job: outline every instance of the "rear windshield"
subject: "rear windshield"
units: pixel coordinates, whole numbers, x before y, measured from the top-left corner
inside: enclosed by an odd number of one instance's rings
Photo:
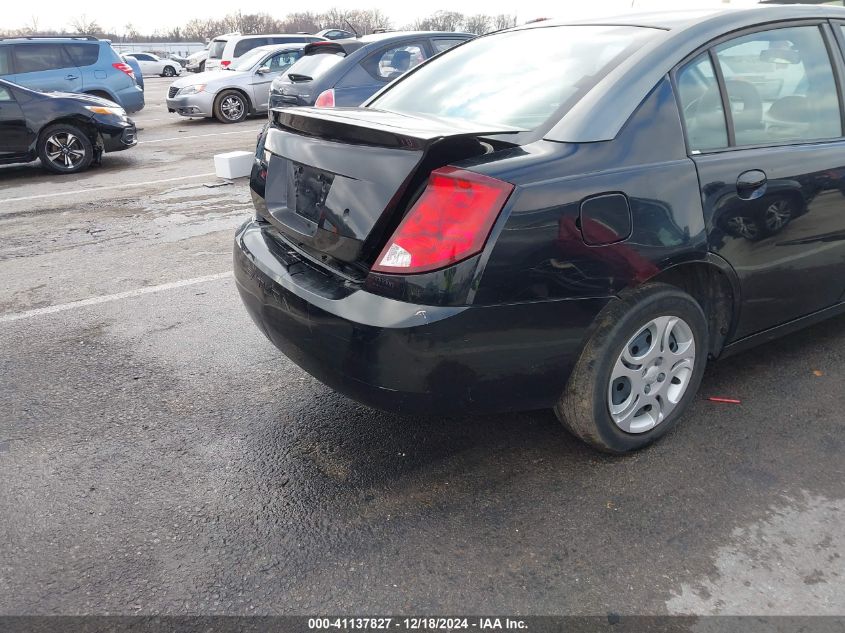
[[[315,54],[310,54],[299,59],[288,71],[288,75],[299,75],[316,79],[322,75],[342,61],[345,55],[333,53],[317,53]]]
[[[209,58],[217,59],[221,58],[226,44],[227,40],[216,39],[211,42],[209,49]]]
[[[370,107],[405,113],[416,113],[467,120],[482,124],[499,125],[529,130],[539,127],[554,117],[559,118],[624,59],[662,31],[642,27],[586,25],[532,28],[506,32],[476,39],[435,58],[398,83],[373,102]]]

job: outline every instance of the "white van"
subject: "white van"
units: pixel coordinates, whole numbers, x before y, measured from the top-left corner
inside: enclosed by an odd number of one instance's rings
[[[225,68],[234,63],[242,56],[257,47],[271,45],[304,42],[322,41],[326,39],[315,35],[303,34],[278,34],[256,35],[242,35],[237,32],[216,37],[211,41],[208,51],[208,56],[205,63],[205,70],[208,71],[221,68]]]

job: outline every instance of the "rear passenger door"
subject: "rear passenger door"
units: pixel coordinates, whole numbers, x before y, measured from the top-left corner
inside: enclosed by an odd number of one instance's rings
[[[64,45],[60,43],[47,43],[33,42],[13,45],[13,52],[15,71],[15,82],[32,89],[48,91],[81,92],[83,88],[82,73],[64,49]]]
[[[92,87],[98,87],[107,77],[106,69],[95,67],[99,59],[100,47],[99,43],[75,42],[64,45],[65,52],[75,64],[80,71],[82,80],[82,85],[83,89],[88,89]]]
[[[742,308],[735,338],[741,338],[834,305],[845,294],[845,145],[841,104],[842,62],[830,26],[826,21],[755,30],[726,38],[676,69],[674,78],[690,153],[697,167],[711,250],[733,265],[741,282]]]
[[[264,67],[270,70],[264,74],[255,71],[251,79],[252,97],[252,101],[258,111],[267,110],[269,106],[269,99],[270,85],[274,79],[280,75],[283,71],[288,69],[300,56],[301,52],[297,50],[292,51],[276,53],[263,62],[260,67]]]

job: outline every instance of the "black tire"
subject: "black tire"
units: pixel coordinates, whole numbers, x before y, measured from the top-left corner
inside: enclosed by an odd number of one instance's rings
[[[167,77],[172,77],[176,76],[177,73],[174,67],[170,65],[164,67],[163,71],[162,76]]]
[[[38,143],[38,154],[42,164],[45,169],[54,173],[63,174],[77,173],[86,169],[90,166],[94,158],[94,148],[86,133],[73,125],[63,124],[58,124],[47,127],[41,134]]]
[[[206,63],[205,61],[201,61],[199,65],[199,72],[205,72]]]
[[[243,121],[247,116],[249,112],[249,104],[246,97],[240,92],[236,90],[224,90],[219,94],[215,100],[213,108],[213,114],[216,119],[223,123],[237,123]]]
[[[671,285],[653,282],[634,289],[608,305],[598,316],[594,328],[578,360],[555,410],[556,415],[566,428],[583,441],[603,452],[622,454],[642,448],[652,443],[669,431],[677,422],[696,395],[705,369],[708,353],[708,330],[706,318],[699,304],[688,294]],[[686,388],[664,418],[649,430],[642,432],[626,432],[611,416],[613,389],[619,389],[617,382],[611,383],[612,374],[624,349],[638,351],[638,347],[632,347],[652,322],[662,316],[681,317],[695,345],[691,371],[687,375]],[[650,367],[634,365],[637,374],[642,369],[643,382],[661,380],[660,384],[652,382],[638,396],[629,383],[631,406],[627,408],[634,418],[638,412],[651,409],[635,409],[654,385],[653,397],[664,403],[668,393],[660,388],[671,389],[676,379],[673,372],[665,384],[666,376],[658,366],[656,377]],[[653,363],[665,362],[662,356]],[[651,347],[652,339],[643,339]]]

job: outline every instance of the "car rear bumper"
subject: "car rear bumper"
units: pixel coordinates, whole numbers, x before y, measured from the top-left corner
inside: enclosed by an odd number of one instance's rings
[[[133,85],[133,86],[117,93],[118,104],[130,113],[137,112],[143,109],[145,105],[144,89],[137,85]]]
[[[451,412],[516,410],[551,407],[560,395],[594,316],[612,299],[604,298],[493,306],[426,306],[401,302],[357,289],[305,262],[273,237],[270,226],[258,221],[248,221],[236,233],[234,252],[235,277],[241,298],[254,322],[281,351],[320,381],[360,402],[393,412]]]
[[[302,106],[309,105],[305,99],[295,95],[285,95],[271,90],[269,98],[269,108]]]
[[[202,92],[180,97],[167,98],[166,101],[168,112],[176,113],[182,116],[191,117],[209,117],[213,116],[213,109],[214,95],[206,92]]]

